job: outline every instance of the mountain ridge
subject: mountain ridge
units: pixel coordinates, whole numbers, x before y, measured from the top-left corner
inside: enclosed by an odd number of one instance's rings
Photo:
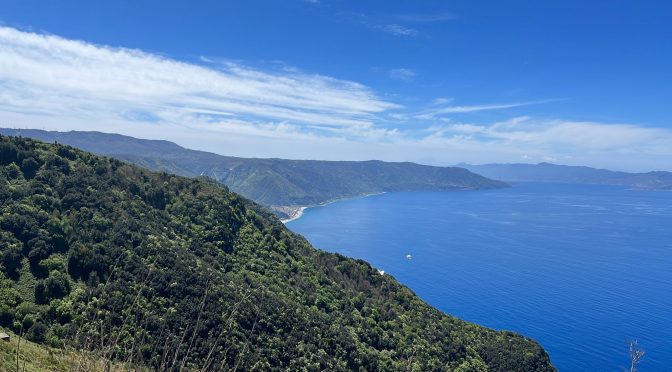
[[[318,205],[340,199],[392,191],[433,190],[469,190],[506,187],[507,183],[488,179],[462,168],[429,166],[408,162],[385,162],[377,160],[361,161],[334,161],[245,158],[227,156],[196,150],[187,149],[168,141],[139,139],[123,135],[98,132],[53,132],[31,129],[16,129],[0,128],[0,134],[29,137],[49,142],[63,143],[102,155],[115,157],[154,170],[163,171],[189,177],[208,176],[222,183],[232,190],[268,207],[301,207]]]
[[[462,163],[456,164],[484,176],[508,182],[553,182],[587,184],[596,184],[630,186],[637,189],[656,190],[672,190],[672,172],[662,171],[654,171],[635,173],[583,166],[563,165],[545,162],[535,164],[529,163],[496,163],[476,165]]]

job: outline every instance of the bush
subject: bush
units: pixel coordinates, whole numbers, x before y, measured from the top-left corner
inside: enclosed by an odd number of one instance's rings
[[[28,158],[23,160],[21,164],[21,168],[25,177],[25,178],[30,179],[34,177],[40,166],[40,165],[34,158],[30,157]]]
[[[22,267],[23,253],[21,248],[15,245],[6,247],[6,241],[0,241],[0,249],[2,249],[2,254],[1,263],[4,268],[4,272],[8,277],[16,279],[18,278],[21,267]],[[1,246],[5,245],[6,248]]]
[[[38,283],[35,288],[35,298],[37,303],[42,304],[47,304],[53,299],[59,299],[64,297],[69,294],[71,287],[70,281],[67,274],[57,271],[52,271],[48,278]]]
[[[31,326],[26,334],[26,338],[31,341],[38,343],[45,343],[46,337],[48,330],[47,326],[41,322],[36,322]]]

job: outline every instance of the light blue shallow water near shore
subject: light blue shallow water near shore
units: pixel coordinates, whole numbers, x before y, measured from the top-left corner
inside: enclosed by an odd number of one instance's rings
[[[545,184],[530,183],[499,190],[460,192],[420,192],[392,193],[343,201],[307,210],[303,217],[288,224],[291,229],[303,235],[319,248],[366,260],[408,286],[426,301],[449,314],[493,328],[513,330],[538,340],[550,354],[553,362],[561,371],[619,371],[629,365],[626,339],[637,339],[646,352],[639,371],[672,371],[672,192],[638,191],[610,186]]]

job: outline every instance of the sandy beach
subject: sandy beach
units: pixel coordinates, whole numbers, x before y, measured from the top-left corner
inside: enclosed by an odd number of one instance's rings
[[[281,222],[286,224],[287,223],[297,219],[300,218],[308,207],[283,207],[283,212],[284,212],[290,217],[286,219],[281,219]]]
[[[340,201],[357,198],[384,194],[387,192],[381,192],[377,193],[370,193],[352,197],[348,197],[340,198],[328,201],[317,205],[307,206],[285,206],[273,207],[273,209],[280,211],[288,215],[290,217],[286,219],[281,219],[281,222],[285,224],[289,222],[293,221],[301,217],[307,208],[320,207],[324,206]]]

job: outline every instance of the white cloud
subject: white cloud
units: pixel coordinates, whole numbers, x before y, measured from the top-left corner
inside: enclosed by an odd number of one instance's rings
[[[438,97],[434,99],[431,104],[434,106],[440,105],[444,105],[450,103],[454,100],[453,98],[439,97]]]
[[[381,24],[379,25],[374,25],[374,28],[376,28],[391,34],[398,36],[417,36],[419,33],[419,31],[402,25],[396,24]]]
[[[382,31],[396,36],[405,37],[412,37],[420,35],[420,32],[416,29],[400,24],[387,17],[373,16],[362,13],[345,13],[344,16],[349,20],[373,29]],[[396,17],[395,21],[401,21],[400,17]]]
[[[418,14],[408,14],[400,15],[396,18],[404,22],[413,23],[431,23],[449,21],[455,20],[457,17],[454,13],[444,12],[438,12],[440,13]]]
[[[407,24],[413,24],[418,25],[449,21],[457,18],[453,13],[445,12],[440,13],[424,14],[408,14],[380,16],[382,15],[371,16],[364,14],[354,14],[350,15],[353,19],[362,24],[374,29],[380,30],[393,35],[403,37],[413,37],[418,36],[422,33],[418,29],[410,27]]]
[[[511,103],[497,104],[472,105],[468,106],[453,106],[435,107],[420,114],[419,114],[421,118],[430,118],[446,114],[454,114],[469,113],[481,111],[503,110],[504,109],[528,106],[554,102],[559,100],[540,100],[538,101],[532,101]]]
[[[78,113],[85,116],[91,111],[100,116],[101,110],[112,116],[128,110],[156,112],[159,117],[165,112],[214,112],[228,115],[254,117],[330,126],[370,125],[376,114],[398,106],[380,99],[368,88],[360,84],[323,76],[298,73],[267,73],[231,63],[220,65],[217,69],[180,62],[135,50],[105,47],[58,37],[24,32],[2,26],[0,30],[0,105],[4,110]]]
[[[183,146],[236,156],[344,160],[378,159],[446,165],[464,161],[472,163],[526,161],[535,162],[550,158],[569,163],[631,170],[672,169],[672,130],[628,124],[615,124],[520,117],[494,123],[460,122],[450,115],[538,104],[548,101],[533,101],[503,104],[456,106],[451,99],[441,98],[427,104],[428,109],[420,114],[383,99],[369,88],[358,83],[286,69],[274,72],[253,69],[237,63],[224,63],[202,60],[204,65],[186,63],[134,50],[114,48],[0,27],[0,126],[57,130],[94,130],[120,133],[143,138],[172,140]]]
[[[410,69],[404,68],[398,68],[394,69],[390,69],[388,72],[388,76],[392,79],[398,80],[407,81],[411,80],[417,75],[416,72]]]
[[[672,170],[669,160],[672,155],[672,130],[660,128],[650,128],[628,124],[612,124],[558,120],[539,120],[528,117],[520,117],[488,125],[459,123],[429,128],[430,133],[419,141],[436,146],[442,145],[463,149],[465,158],[472,157],[474,162],[507,162],[522,158],[532,162],[541,161],[557,161],[577,165],[589,165],[616,169],[635,170],[659,169]]]

